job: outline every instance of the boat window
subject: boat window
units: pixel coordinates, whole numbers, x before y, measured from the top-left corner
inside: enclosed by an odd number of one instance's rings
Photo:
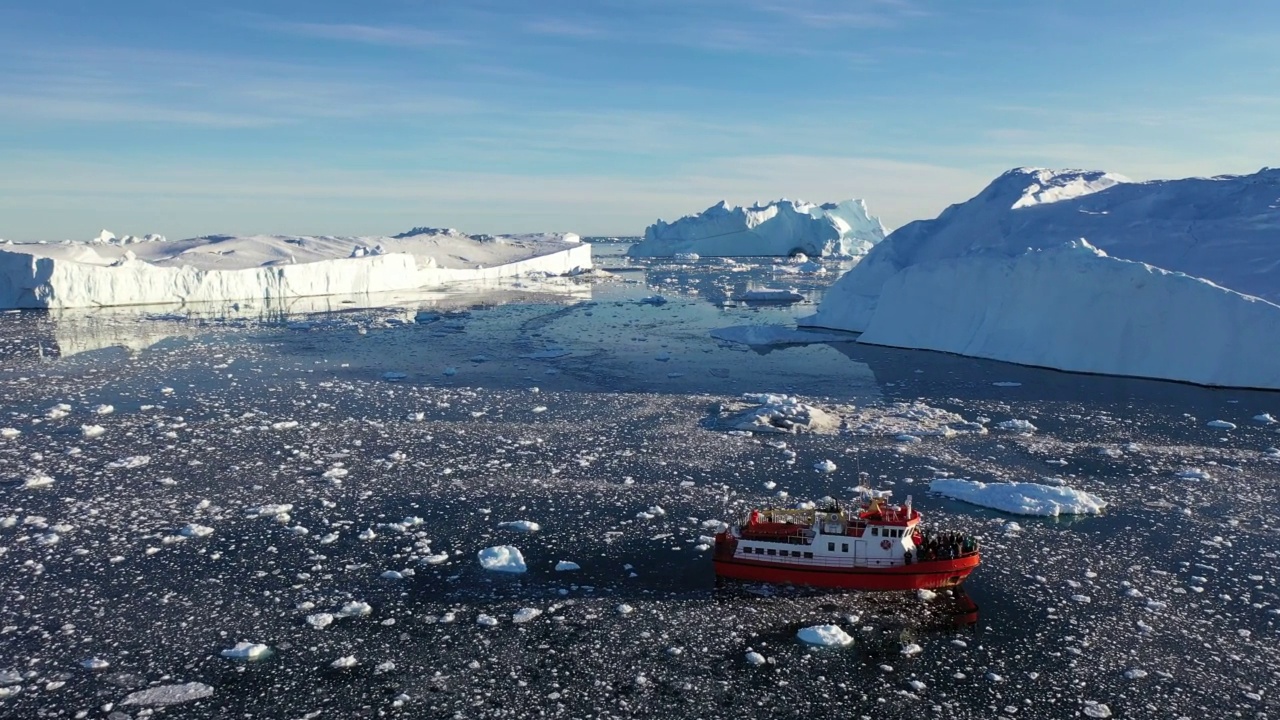
[[[764,554],[764,548],[758,547],[756,548],[755,549],[755,554]]]
[[[773,556],[777,554],[777,553],[776,549],[771,548],[767,550],[767,554]]]
[[[743,546],[740,551],[744,554],[749,554],[753,551],[751,547]]]
[[[829,542],[828,545],[828,549],[829,551],[833,551],[835,550],[835,546],[834,542]]]
[[[797,557],[795,558],[801,557],[801,552],[799,551],[792,551],[791,554],[792,557]]]
[[[874,536],[878,536],[879,534],[879,528],[877,527],[873,527],[872,530],[872,535]]]
[[[807,552],[807,551],[803,553],[803,557],[807,559],[812,559],[814,556],[812,552]]]
[[[846,552],[845,553],[849,552],[849,547],[847,543],[842,543],[842,552]]]

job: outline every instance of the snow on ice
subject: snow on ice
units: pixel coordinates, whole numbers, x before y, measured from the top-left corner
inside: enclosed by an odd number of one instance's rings
[[[1054,517],[1064,514],[1100,514],[1108,503],[1094,495],[1064,486],[1053,486],[1027,482],[989,483],[959,479],[940,478],[931,481],[929,490],[954,499],[1015,514]]]
[[[828,624],[802,628],[797,631],[797,638],[805,644],[828,647],[843,647],[853,644],[855,639],[838,626]]]

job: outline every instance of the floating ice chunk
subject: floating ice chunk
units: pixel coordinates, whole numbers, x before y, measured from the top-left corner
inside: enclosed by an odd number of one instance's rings
[[[1112,713],[1109,707],[1105,704],[1099,703],[1095,701],[1085,701],[1084,713],[1087,717],[1100,719],[1112,717]]]
[[[743,401],[754,405],[726,419],[724,423],[732,429],[752,432],[797,434],[806,433],[831,434],[840,428],[841,418],[820,408],[803,402],[793,396],[764,393],[760,394],[744,394]]]
[[[802,642],[812,645],[831,647],[844,647],[853,643],[854,639],[839,627],[835,625],[819,625],[800,629],[797,633],[797,638]]]
[[[1057,517],[1061,514],[1099,514],[1108,505],[1105,501],[1094,495],[1067,487],[1060,487],[1024,482],[998,483],[985,483],[960,479],[944,479],[931,480],[930,490],[951,498],[977,505],[1017,514]]]
[[[656,306],[660,306],[665,304],[669,301],[664,297],[660,295],[651,295],[653,296],[648,296],[638,301],[641,304],[646,304]]]
[[[372,528],[368,528],[360,533],[359,532],[358,539],[365,541],[371,541],[377,538],[376,534]]]
[[[99,425],[82,425],[81,428],[82,436],[86,438],[96,438],[101,436],[107,432],[105,428]]]
[[[519,549],[513,546],[495,546],[481,550],[478,554],[479,562],[485,570],[498,572],[519,573],[524,573],[527,569],[524,559]]]
[[[40,471],[33,471],[26,476],[23,481],[22,488],[29,489],[40,488],[49,486],[54,483],[54,479]]]
[[[1086,595],[1080,594],[1073,594],[1071,597],[1072,600],[1078,603],[1084,604],[1088,604],[1092,602],[1091,597]]]
[[[1203,480],[1207,481],[1212,479],[1212,476],[1207,471],[1197,468],[1187,468],[1177,472],[1177,477],[1184,479],[1190,479]]]
[[[745,659],[747,663],[753,666],[760,666],[766,664],[767,661],[765,657],[759,653],[754,651],[746,652]]]
[[[825,459],[814,464],[814,470],[818,472],[827,474],[835,472],[837,468],[834,462],[828,459]]]
[[[571,561],[565,561],[563,560],[558,562],[554,569],[557,571],[576,571],[581,569],[579,564]]]
[[[485,627],[493,627],[498,625],[499,621],[493,617],[483,613],[478,616],[476,621],[478,625]]]
[[[368,603],[360,601],[352,601],[344,604],[340,609],[336,615],[343,618],[362,617],[371,614],[372,608]]]
[[[330,666],[335,669],[347,669],[355,666],[358,664],[358,660],[353,656],[344,656],[332,662]]]
[[[903,646],[900,652],[902,655],[910,657],[919,654],[923,652],[923,647],[916,643],[910,643]]]
[[[94,412],[100,415],[104,415],[113,413],[115,409],[113,405],[107,404],[100,404],[95,408]]]
[[[158,686],[134,692],[125,697],[120,705],[165,706],[179,704],[213,696],[214,690],[210,685],[198,682]]]
[[[268,504],[250,508],[246,515],[251,518],[264,517],[277,517],[288,513],[295,507],[291,504]]]
[[[990,682],[997,683],[1004,681],[1004,677],[994,672],[988,672],[984,677]]]
[[[694,252],[675,252],[672,256],[672,260],[677,263],[695,263],[700,259],[700,255]]]
[[[115,461],[110,462],[105,466],[109,469],[131,469],[147,465],[151,460],[150,456],[144,455],[136,455],[123,458]]]
[[[179,534],[185,537],[192,538],[199,538],[208,536],[214,532],[214,528],[194,523],[186,525],[179,530]]]
[[[1264,424],[1274,424],[1278,421],[1269,413],[1263,413],[1251,418],[1256,422]]]
[[[434,565],[446,562],[449,558],[449,554],[445,552],[435,554],[426,556],[421,560],[428,564]]]
[[[92,657],[81,661],[80,665],[84,668],[90,670],[101,670],[111,666],[108,661],[96,657]]]
[[[633,607],[629,605],[624,603],[617,606],[616,612],[621,615],[626,615],[630,614],[634,611]]]
[[[60,535],[54,532],[43,534],[37,537],[35,541],[37,545],[44,546],[50,546],[58,544],[61,539]]]
[[[334,622],[335,616],[329,613],[317,613],[306,616],[306,620],[307,624],[316,629],[324,629]]]
[[[380,576],[382,579],[393,580],[401,580],[405,577],[402,572],[393,570],[388,570],[383,572]]]
[[[521,624],[529,622],[541,615],[543,611],[539,609],[525,607],[513,613],[512,618],[513,622],[517,624]]]
[[[4,687],[19,684],[22,682],[23,677],[21,673],[13,670],[0,670],[0,687]]]
[[[1019,523],[1012,521],[1008,521],[1003,527],[1003,533],[1007,535],[1012,535],[1021,532],[1023,529]]]
[[[407,374],[402,372],[389,371],[382,374],[382,379],[391,382],[397,382],[403,380],[409,376]]]
[[[1236,429],[1237,426],[1233,423],[1221,420],[1214,420],[1208,422],[1206,425],[1211,428],[1217,429],[1232,430]]]
[[[997,424],[996,428],[1008,431],[1014,431],[1024,433],[1034,433],[1038,428],[1029,421],[1020,419],[1012,419]]]
[[[318,540],[322,544],[330,544],[336,541],[339,537],[339,533],[327,533]]]
[[[220,654],[224,657],[234,659],[256,660],[265,656],[269,653],[270,649],[267,645],[249,642],[239,642],[232,648],[222,650]]]
[[[45,415],[47,419],[60,419],[65,417],[71,413],[72,409],[70,405],[64,403],[60,403],[46,410]]]
[[[540,531],[541,527],[538,523],[526,520],[518,520],[516,521],[506,521],[498,523],[498,528],[530,533]]]
[[[0,428],[0,438],[7,439],[11,439],[20,435],[21,431],[15,428],[8,427],[4,428]]]
[[[280,421],[272,423],[271,428],[278,431],[292,429],[299,427],[299,421],[288,420],[286,421]]]
[[[916,591],[917,598],[923,601],[928,602],[933,600],[937,597],[937,593],[931,590],[923,588],[921,588]]]
[[[1147,671],[1137,668],[1131,668],[1124,671],[1123,676],[1127,679],[1131,680],[1144,678],[1148,675]]]

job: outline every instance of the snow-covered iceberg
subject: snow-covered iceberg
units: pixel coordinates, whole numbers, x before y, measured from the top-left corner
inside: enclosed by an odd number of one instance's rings
[[[1067,487],[1046,485],[1028,482],[986,483],[961,479],[935,479],[930,484],[931,491],[957,500],[1014,514],[1055,517],[1066,514],[1084,515],[1101,513],[1107,505],[1106,501],[1092,494]]]
[[[210,236],[170,242],[159,236],[117,239],[106,230],[91,242],[8,244],[0,248],[0,308],[61,308],[248,300],[266,301],[297,297],[370,294],[441,286],[452,282],[488,280],[530,273],[562,274],[591,267],[591,249],[572,233],[502,237],[468,236],[456,231],[419,230],[393,237],[275,236]]]
[[[831,287],[815,315],[802,320],[801,325],[862,332],[859,342],[934,350],[1073,371],[1169,379],[1209,385],[1280,388],[1280,323],[1280,192],[1280,170],[1264,170],[1253,175],[1133,183],[1106,173],[1020,169],[1004,174],[971,201],[948,208],[937,219],[912,223],[893,233]]]
[[[627,254],[633,257],[661,257],[692,254],[703,256],[786,256],[801,253],[811,256],[860,256],[886,237],[886,229],[879,219],[870,215],[863,200],[849,200],[821,205],[784,199],[764,205],[758,204],[748,208],[728,205],[723,201],[700,213],[669,223],[660,220],[646,229],[644,239],[630,247]]]

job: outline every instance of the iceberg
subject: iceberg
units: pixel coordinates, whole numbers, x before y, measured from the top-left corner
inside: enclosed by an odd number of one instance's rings
[[[700,213],[669,223],[660,220],[647,228],[643,240],[627,249],[630,257],[667,257],[696,255],[706,257],[747,256],[787,256],[801,254],[812,256],[861,256],[886,237],[887,230],[879,219],[870,215],[863,200],[849,200],[821,205],[784,199],[763,205],[758,204],[748,208],[728,205],[724,200]]]
[[[1084,515],[1101,513],[1108,503],[1092,494],[1067,487],[1053,486],[1030,482],[986,483],[961,479],[935,479],[930,484],[930,490],[953,499],[1014,514],[1055,517],[1064,514]]]
[[[1132,183],[1117,175],[1098,172],[1020,169],[1005,173],[971,201],[947,208],[937,219],[912,223],[891,234],[831,287],[815,315],[800,320],[802,326],[862,332],[858,342],[932,350],[1071,371],[1183,381],[1205,385],[1280,389],[1280,367],[1272,360],[1280,351],[1280,213],[1280,170],[1267,169],[1252,175]]]
[[[418,229],[393,237],[278,236],[209,236],[171,242],[160,236],[115,238],[108,230],[88,242],[6,244],[0,251],[0,308],[68,308],[250,300],[266,302],[290,298],[394,292],[537,273],[559,275],[591,268],[591,248],[573,233],[506,236],[468,236],[453,230]]]

